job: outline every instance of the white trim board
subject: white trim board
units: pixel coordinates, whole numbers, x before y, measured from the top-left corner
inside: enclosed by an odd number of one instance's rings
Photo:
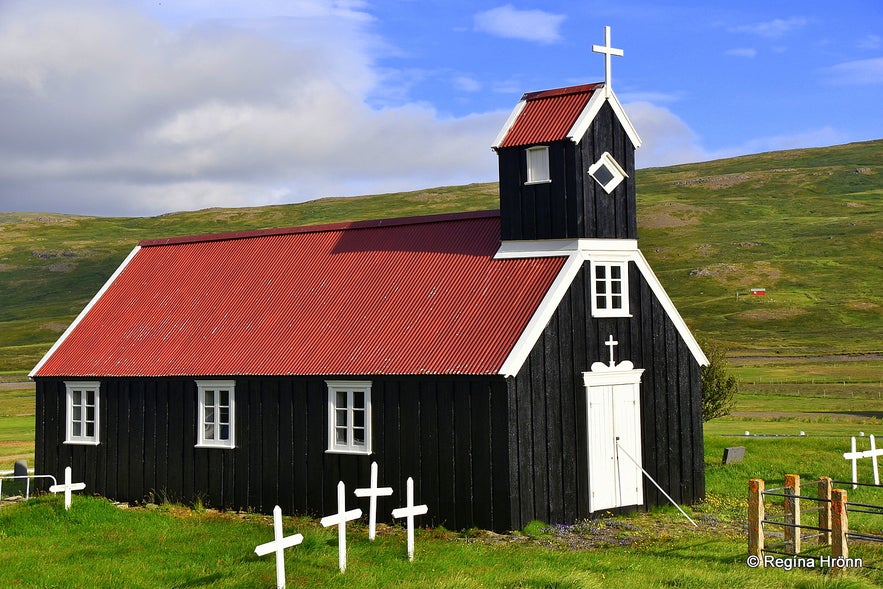
[[[604,103],[608,102],[631,140],[635,149],[641,147],[642,141],[637,131],[626,114],[624,109],[611,88],[609,96],[605,96],[605,92],[595,91],[587,104],[571,128],[567,135],[574,143],[578,143],[588,130]]]
[[[504,139],[525,107],[527,101],[522,99],[516,105],[506,121],[500,132],[499,132],[492,145],[492,149],[497,149]]]
[[[141,246],[135,246],[134,248],[115,271],[64,332],[27,376],[32,380],[36,374],[40,369],[56,351],[105,293],[116,279],[140,250]]]
[[[616,260],[634,262],[700,366],[708,365],[709,361],[643,255],[636,246],[636,240],[546,240],[547,247],[532,251],[531,247],[542,242],[520,242],[517,248],[509,247],[506,252],[503,247],[512,242],[504,242],[495,257],[542,257],[568,255],[568,258],[515,344],[498,371],[501,376],[513,377],[518,373],[585,262],[595,260],[611,261]],[[585,246],[594,245],[598,242],[627,242],[617,244],[605,243],[606,249],[572,249],[568,252],[564,248],[567,242],[577,242],[586,241]]]

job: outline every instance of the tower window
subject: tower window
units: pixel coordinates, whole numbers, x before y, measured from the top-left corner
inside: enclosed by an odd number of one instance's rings
[[[530,147],[526,150],[527,166],[527,184],[549,182],[551,182],[549,168],[549,148],[546,146]]]
[[[601,186],[608,195],[628,176],[619,164],[609,152],[604,152],[597,162],[590,166],[588,172]]]

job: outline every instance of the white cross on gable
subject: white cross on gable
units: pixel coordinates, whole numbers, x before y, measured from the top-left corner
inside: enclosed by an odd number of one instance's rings
[[[605,45],[592,45],[592,52],[600,53],[605,55],[605,96],[609,97],[612,90],[611,61],[612,56],[624,56],[623,50],[611,47],[611,41],[610,26],[604,26],[605,40]]]
[[[358,497],[370,497],[369,510],[369,540],[373,541],[375,537],[377,500],[377,496],[391,496],[394,490],[390,487],[378,488],[378,466],[376,462],[372,462],[371,471],[370,487],[355,489],[354,494]]]
[[[414,505],[414,487],[413,479],[409,477],[406,484],[406,507],[394,509],[391,514],[395,518],[406,518],[407,526],[408,557],[410,562],[414,560],[414,517],[420,515],[426,514],[429,508],[425,505]]]
[[[49,487],[50,492],[55,493],[64,492],[65,500],[65,509],[69,510],[71,506],[71,492],[85,489],[85,483],[72,483],[71,480],[72,475],[71,468],[69,466],[65,468],[65,473],[64,484],[57,484]]]
[[[615,365],[614,354],[614,347],[618,345],[619,342],[615,340],[612,334],[610,334],[608,340],[604,343],[609,349],[610,360],[609,365],[612,369]]]
[[[338,525],[339,565],[340,571],[343,573],[346,569],[346,523],[359,518],[362,514],[361,509],[357,509],[346,511],[345,506],[346,499],[345,495],[345,484],[340,480],[337,490],[337,495],[338,513],[324,517],[319,521],[323,527],[328,527],[334,525]]]
[[[298,545],[302,543],[304,537],[300,534],[295,534],[288,537],[283,536],[281,507],[277,505],[274,508],[273,514],[274,524],[274,540],[256,547],[254,552],[259,556],[263,556],[271,552],[275,552],[277,583],[277,589],[285,589],[285,571],[283,549]]]

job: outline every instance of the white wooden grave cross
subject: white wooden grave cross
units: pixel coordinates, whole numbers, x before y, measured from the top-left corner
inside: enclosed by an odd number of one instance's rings
[[[376,462],[372,462],[370,478],[370,487],[355,489],[354,494],[358,497],[370,497],[369,510],[369,529],[368,536],[370,541],[375,540],[376,524],[377,496],[391,496],[394,490],[390,487],[386,487],[378,488],[378,466]]]
[[[428,513],[428,507],[425,505],[414,505],[414,500],[413,479],[409,477],[406,484],[406,507],[394,509],[391,514],[395,518],[406,518],[407,526],[407,548],[409,561],[414,561],[414,516],[421,515]]]
[[[612,91],[611,68],[611,56],[624,56],[623,49],[612,48],[611,43],[610,26],[604,26],[605,40],[605,45],[592,45],[592,52],[600,53],[605,55],[605,85],[604,90],[606,98],[610,96]]]
[[[276,566],[276,583],[277,589],[285,589],[285,571],[283,550],[288,547],[296,546],[302,543],[304,537],[300,534],[296,534],[284,538],[282,526],[282,511],[280,506],[276,505],[273,512],[274,528],[274,540],[260,545],[255,548],[255,553],[259,556],[263,556],[271,552],[275,552]]]
[[[343,481],[340,481],[337,488],[337,495],[338,513],[324,517],[319,521],[323,527],[328,527],[332,525],[338,525],[339,564],[340,572],[343,573],[346,569],[346,523],[361,517],[362,513],[361,509],[356,509],[348,511],[345,510],[345,485]]]
[[[853,489],[857,488],[858,479],[857,472],[857,461],[861,458],[872,458],[873,471],[874,475],[874,485],[880,485],[879,469],[877,457],[883,455],[883,448],[877,450],[874,435],[869,435],[871,449],[864,451],[857,451],[856,446],[856,439],[853,435],[851,439],[851,452],[843,454],[844,459],[852,460],[852,475]]]
[[[71,467],[69,466],[65,468],[64,484],[57,484],[49,487],[50,492],[55,493],[64,492],[65,500],[65,509],[69,510],[71,506],[71,492],[85,489],[85,483],[71,483]]]

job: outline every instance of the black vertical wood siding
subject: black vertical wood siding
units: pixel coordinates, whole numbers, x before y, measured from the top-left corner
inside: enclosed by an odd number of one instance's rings
[[[501,209],[501,231],[503,240],[523,240],[569,238],[604,238],[633,239],[637,237],[634,146],[609,104],[604,104],[584,137],[575,145],[570,139],[549,143],[550,182],[526,185],[527,169],[525,150],[528,146],[509,147],[498,149]],[[605,151],[610,153],[629,175],[611,194],[607,194],[588,173],[589,167],[597,161]]]
[[[268,378],[236,377],[235,415],[236,449],[195,448],[197,407],[196,378],[100,379],[100,445],[65,445],[65,388],[63,379],[37,379],[36,470],[61,477],[66,466],[71,466],[76,480],[86,482],[87,490],[115,500],[137,502],[153,497],[186,502],[198,499],[211,506],[254,510],[269,513],[277,503],[285,512],[321,516],[336,510],[336,485],[342,479],[348,487],[348,506],[360,503],[351,490],[369,484],[370,462],[378,461],[381,484],[395,489],[393,497],[379,499],[378,515],[383,521],[404,499],[406,478],[414,477],[416,499],[430,508],[422,523],[457,529],[472,527],[510,530],[508,391],[503,377],[436,377],[364,378],[372,381],[372,456],[361,456],[327,453],[327,398],[325,377]]]
[[[510,392],[510,484],[513,489],[513,527],[519,528],[534,519],[550,522],[570,522],[589,516],[588,499],[586,400],[582,374],[596,361],[608,361],[608,351],[603,341],[612,333],[619,343],[615,351],[616,361],[631,360],[637,368],[645,368],[641,385],[643,466],[676,501],[692,504],[705,496],[699,367],[668,315],[634,264],[629,265],[631,318],[593,318],[590,314],[590,275],[588,261],[566,294],[519,374],[508,380]],[[667,503],[650,482],[644,481],[645,502],[647,507]]]

